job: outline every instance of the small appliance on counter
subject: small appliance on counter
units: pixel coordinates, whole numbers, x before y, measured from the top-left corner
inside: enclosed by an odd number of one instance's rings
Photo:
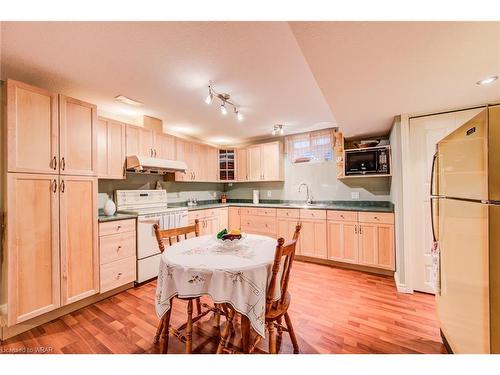
[[[259,204],[259,190],[253,190],[253,204]]]

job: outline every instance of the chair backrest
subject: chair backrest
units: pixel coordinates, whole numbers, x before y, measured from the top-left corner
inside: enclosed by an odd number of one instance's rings
[[[160,230],[159,224],[154,224],[153,229],[154,227],[156,237],[160,251],[163,253],[165,249],[164,240],[168,240],[170,246],[172,246],[172,238],[175,238],[178,243],[183,235],[185,240],[189,234],[194,233],[197,238],[199,235],[199,222],[197,218],[194,225],[182,227],[172,229]]]
[[[279,283],[281,292],[281,298],[277,302],[279,305],[285,297],[287,292],[291,269],[295,254],[296,245],[299,238],[301,228],[301,224],[297,223],[293,238],[291,242],[286,244],[284,238],[279,238],[277,244],[270,283],[267,291],[266,302],[266,313],[270,310],[274,302],[273,300],[275,295],[278,283]],[[279,279],[278,277],[281,267],[282,269],[281,277]]]

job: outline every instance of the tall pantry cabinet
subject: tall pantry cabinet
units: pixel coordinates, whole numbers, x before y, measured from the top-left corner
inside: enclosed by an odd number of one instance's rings
[[[6,212],[3,274],[7,276],[7,300],[2,302],[7,304],[7,326],[14,325],[99,292],[99,265],[97,241],[97,129],[96,106],[76,99],[57,94],[16,81],[8,80],[2,93],[3,105],[6,115],[2,136],[6,175],[4,206]]]

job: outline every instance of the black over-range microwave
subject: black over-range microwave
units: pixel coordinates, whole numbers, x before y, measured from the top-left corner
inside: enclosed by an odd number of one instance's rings
[[[345,150],[345,175],[354,175],[377,174],[390,174],[390,146],[382,146],[380,147],[374,147],[363,149],[355,149]]]

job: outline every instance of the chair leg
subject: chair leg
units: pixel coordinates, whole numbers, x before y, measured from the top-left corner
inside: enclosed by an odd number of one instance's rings
[[[294,351],[294,354],[299,354],[299,348],[298,344],[290,318],[288,312],[284,315],[287,328],[288,331],[291,339]]]
[[[170,308],[165,314],[162,320],[163,321],[161,335],[161,353],[168,354],[169,330],[171,313],[173,308],[173,297],[170,301]]]
[[[277,353],[279,353],[281,348],[282,338],[283,333],[283,329],[281,325],[282,323],[282,317],[281,317],[277,319],[278,328],[277,326]]]
[[[229,335],[231,331],[231,329],[233,318],[235,313],[233,309],[229,309],[229,311],[227,317],[226,325],[223,332],[222,332],[217,350],[217,354],[221,354],[226,346],[227,344]]]
[[[202,308],[200,298],[198,298],[200,297],[196,298],[196,305],[197,311],[197,315],[200,315],[202,311]]]
[[[216,309],[215,313],[214,314],[214,323],[213,327],[218,328],[220,329],[221,311],[223,304],[214,304]]]
[[[154,344],[157,344],[160,340],[160,336],[163,330],[164,324],[164,320],[165,316],[161,318],[157,328],[157,330],[153,340]]]
[[[191,298],[188,302],[187,313],[188,317],[186,329],[185,334],[186,339],[185,348],[185,353],[187,354],[191,354],[192,352],[192,336],[193,324],[192,320],[193,316],[193,301]]]
[[[269,354],[277,354],[276,345],[276,331],[275,327],[274,322],[270,322],[268,323],[269,343]]]

